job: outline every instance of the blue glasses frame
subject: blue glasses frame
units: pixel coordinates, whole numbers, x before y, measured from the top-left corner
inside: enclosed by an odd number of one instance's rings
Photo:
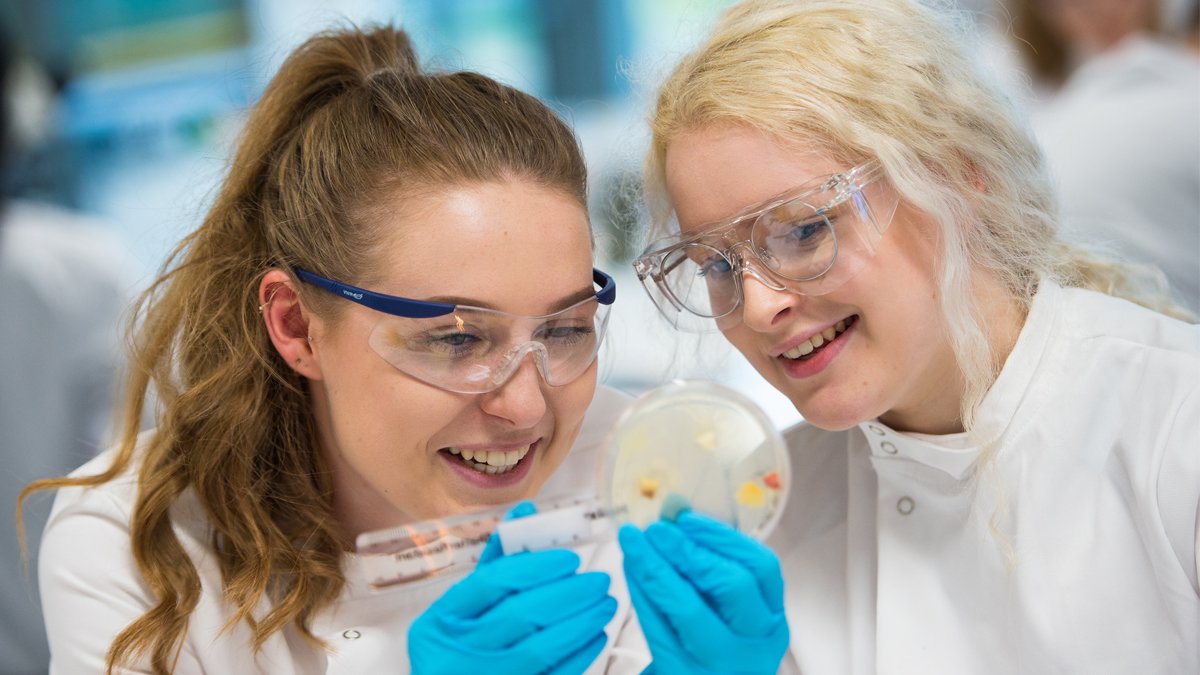
[[[300,280],[369,308],[391,315],[409,318],[430,318],[453,313],[458,305],[418,300],[374,292],[328,278],[297,267],[292,270]],[[600,287],[595,296],[599,304],[610,305],[614,303],[616,294],[616,286],[614,278],[599,269],[593,268],[593,282]]]

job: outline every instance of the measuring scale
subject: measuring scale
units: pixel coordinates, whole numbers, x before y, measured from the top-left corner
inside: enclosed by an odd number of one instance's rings
[[[729,388],[710,382],[680,380],[651,390],[634,400],[607,436],[594,496],[535,498],[536,515],[503,521],[512,504],[358,535],[356,549],[372,587],[377,589],[462,571],[475,565],[491,533],[496,531],[504,553],[575,545],[614,537],[616,527],[628,521],[642,528],[661,517],[671,518],[684,506],[722,521],[757,539],[765,539],[781,517],[790,487],[790,465],[784,440],[755,402]]]

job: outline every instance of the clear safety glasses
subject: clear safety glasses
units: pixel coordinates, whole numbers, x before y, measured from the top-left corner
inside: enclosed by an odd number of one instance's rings
[[[652,244],[633,264],[638,277],[664,316],[679,328],[697,332],[736,325],[741,319],[743,274],[749,274],[774,291],[788,290],[805,295],[820,295],[831,292],[857,274],[872,256],[896,209],[898,198],[884,180],[881,164],[873,160],[841,173],[817,179],[702,231],[668,238]]]
[[[592,270],[596,292],[566,308],[544,316],[522,316],[491,309],[416,300],[371,292],[297,268],[293,269],[300,280],[382,313],[369,338],[370,347],[393,367],[424,382],[449,391],[461,393],[484,393],[502,386],[530,353],[547,385],[560,386],[577,379],[594,361],[605,332],[610,308],[615,299],[616,285],[612,277],[597,269]]]

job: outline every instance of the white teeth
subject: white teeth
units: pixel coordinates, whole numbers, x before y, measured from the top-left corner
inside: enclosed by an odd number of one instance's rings
[[[846,329],[846,321],[840,320],[833,326],[825,329],[819,333],[815,334],[792,349],[782,354],[785,358],[794,359],[810,354],[817,349],[821,347],[827,342],[832,341],[835,337]]]
[[[448,451],[463,458],[467,466],[484,473],[493,474],[504,473],[514,468],[519,461],[524,458],[529,451],[531,446],[526,446],[517,450],[502,451],[474,450],[467,450],[450,447]]]

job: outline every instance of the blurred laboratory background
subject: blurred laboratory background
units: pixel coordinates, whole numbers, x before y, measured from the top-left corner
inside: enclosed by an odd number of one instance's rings
[[[677,376],[721,380],[751,396],[781,428],[800,419],[794,408],[727,347],[720,335],[680,336],[659,320],[628,265],[641,246],[638,190],[650,94],[663,74],[705,31],[727,0],[2,0],[4,129],[0,245],[0,491],[9,515],[19,489],[31,479],[68,472],[106,442],[116,373],[122,368],[119,332],[129,300],[148,282],[178,240],[199,222],[216,189],[245,113],[289,50],[314,32],[335,25],[391,22],[409,31],[428,67],[477,70],[539,96],[555,107],[578,132],[591,170],[591,211],[599,242],[598,265],[616,275],[620,291],[601,365],[603,382],[635,394]],[[983,55],[1043,141],[1063,198],[1064,224],[1073,234],[1162,269],[1182,303],[1200,311],[1200,62],[1196,0],[960,0],[965,17],[978,28]],[[0,524],[0,675],[46,672],[46,655],[32,569],[24,573],[10,515]],[[36,496],[25,520],[33,553],[52,495]]]
[[[129,252],[131,290],[146,284],[177,240],[199,222],[222,176],[244,113],[290,49],[320,28],[345,23],[393,22],[411,32],[428,67],[476,69],[551,102],[576,129],[590,165],[592,215],[600,241],[599,265],[618,274],[620,294],[602,372],[609,385],[635,392],[672,377],[699,375],[747,381],[781,424],[799,418],[787,401],[764,385],[714,334],[680,344],[642,296],[628,263],[637,249],[638,194],[648,88],[729,2],[725,0],[346,0],[341,2],[262,0],[88,0],[37,2],[29,0],[11,10],[25,64],[19,110],[25,138],[6,175],[7,193],[63,206],[106,222]]]

